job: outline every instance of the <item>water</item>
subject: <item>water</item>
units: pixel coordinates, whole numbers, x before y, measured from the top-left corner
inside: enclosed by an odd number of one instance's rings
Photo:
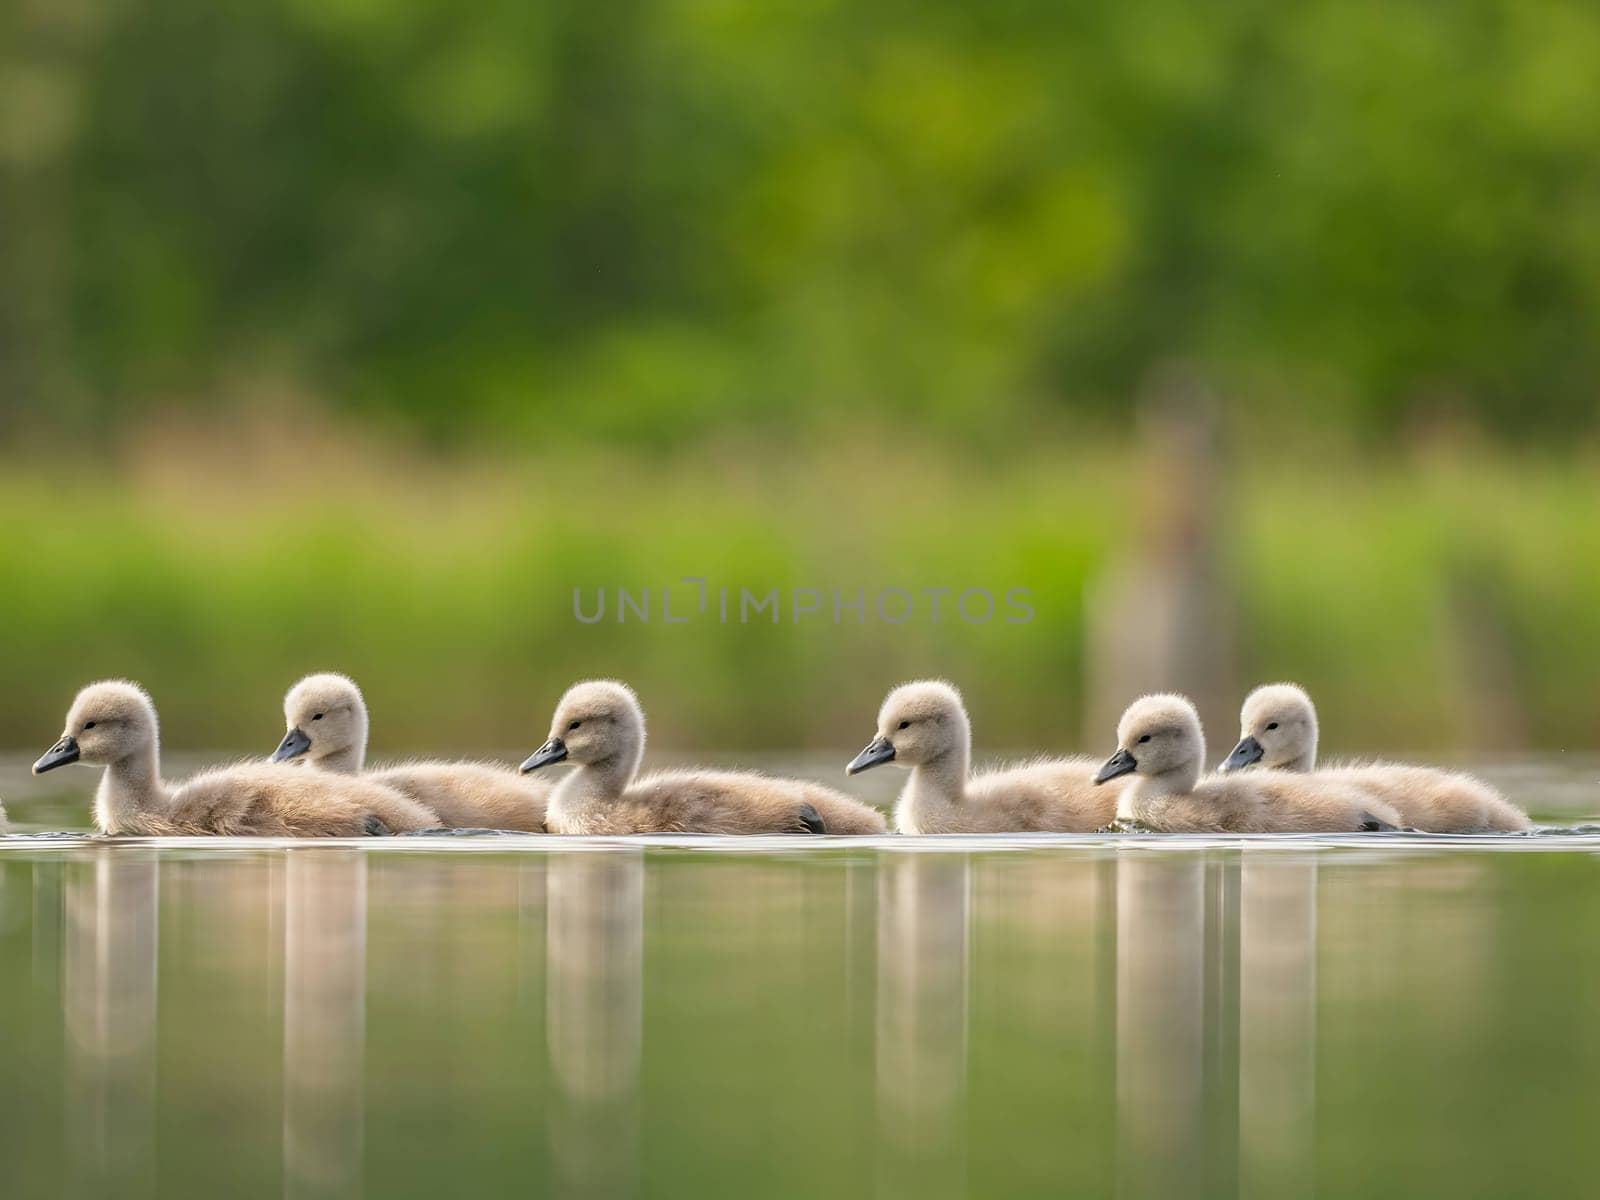
[[[0,840],[0,1149],[7,1196],[688,1195],[1585,1196],[1593,1193],[1588,1145],[1600,1115],[1600,837],[1535,838],[1055,839],[765,840],[375,839],[349,844]]]

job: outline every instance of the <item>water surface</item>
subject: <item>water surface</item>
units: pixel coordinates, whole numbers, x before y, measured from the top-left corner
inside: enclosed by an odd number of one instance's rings
[[[1592,1195],[1588,1145],[1600,1113],[1600,837],[1334,838],[691,839],[371,839],[346,843],[0,840],[0,1156],[9,1196],[851,1195],[1414,1196]]]

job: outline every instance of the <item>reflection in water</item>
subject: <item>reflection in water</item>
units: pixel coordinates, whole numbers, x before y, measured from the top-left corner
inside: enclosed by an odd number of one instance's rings
[[[1316,870],[1314,861],[1246,852],[1242,867],[1232,856],[1207,861],[1191,854],[1126,857],[1118,863],[1117,1012],[1118,1191],[1125,1197],[1230,1195],[1276,1197],[1311,1193],[1314,1146],[1316,935]]]
[[[1203,1069],[1205,1057],[1205,862],[1198,857],[1156,854],[1131,856],[1119,862],[1117,876],[1117,1088],[1118,1194],[1127,1197],[1176,1197],[1202,1194],[1205,1139]]]
[[[554,1086],[548,1129],[555,1195],[617,1196],[638,1194],[639,1186],[638,1154],[643,998],[643,855],[635,848],[554,854],[549,860],[546,950],[547,1040]]]
[[[1313,1195],[1317,914],[1317,871],[1314,859],[1246,852],[1241,870],[1239,1055],[1240,1194],[1245,1197],[1286,1198]]]
[[[367,863],[361,851],[318,848],[288,852],[285,876],[283,1147],[286,1197],[349,1196],[360,1192],[363,1158]]]
[[[517,914],[516,967],[514,979],[515,1003],[518,1009],[533,1009],[543,1014],[547,930],[546,911],[549,888],[546,863],[543,858],[531,857],[517,869],[515,881],[516,893],[515,905]]]
[[[966,1122],[969,859],[963,854],[897,853],[881,859],[878,917],[877,1069],[880,1195],[964,1195],[966,1171],[964,1128]]]
[[[67,1143],[75,1150],[68,1158],[68,1195],[134,1197],[155,1195],[155,1131],[158,911],[158,863],[153,853],[99,848],[86,866],[71,872],[66,889],[67,912],[64,994]]]
[[[64,911],[62,888],[63,873],[61,863],[36,864],[32,871],[31,921],[31,960],[33,991],[40,1001],[51,1000],[58,1002],[62,971],[60,958],[65,940],[62,934]]]
[[[1590,1180],[1583,1140],[1600,1109],[1600,1043],[1591,1018],[1600,979],[1600,905],[1591,857],[1523,842],[1516,852],[1290,845],[939,848],[697,849],[498,848],[439,855],[407,845],[155,850],[145,846],[23,847],[0,858],[0,1192],[14,1196],[211,1197],[224,1176],[252,1194],[325,1195],[697,1194],[1062,1195],[1119,1192],[1125,1197],[1583,1195]],[[649,1038],[642,1037],[644,966],[651,982]]]

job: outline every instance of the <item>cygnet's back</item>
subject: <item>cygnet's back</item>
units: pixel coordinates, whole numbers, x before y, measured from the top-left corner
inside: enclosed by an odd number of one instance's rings
[[[544,832],[549,787],[540,781],[525,780],[497,766],[470,762],[423,762],[378,768],[362,777],[391,787],[437,813],[441,825],[448,828],[480,828],[534,832]]]
[[[1404,825],[1421,831],[1448,833],[1515,832],[1528,830],[1532,823],[1524,812],[1488,784],[1470,775],[1402,764],[1379,763],[1336,765],[1316,775],[1353,783],[1381,797],[1398,812]]]
[[[770,782],[793,782],[798,788],[802,801],[809,804],[820,815],[822,822],[821,832],[831,835],[848,835],[863,836],[887,833],[888,828],[884,813],[846,794],[815,781],[803,780],[774,780]]]
[[[1156,830],[1171,832],[1301,833],[1328,832],[1365,832],[1399,827],[1399,814],[1375,794],[1352,783],[1264,770],[1245,776],[1212,776],[1201,780],[1187,793],[1133,799],[1129,807],[1129,818]],[[1126,791],[1140,787],[1136,781],[1127,785]]]
[[[969,778],[966,788],[967,825],[975,832],[1092,832],[1110,823],[1115,815],[1115,797],[1093,783],[1098,764],[1086,757],[1050,759],[976,773]]]
[[[167,818],[174,825],[193,831],[219,835],[299,837],[314,836],[354,837],[384,832],[395,833],[439,828],[440,821],[427,807],[381,783],[361,777],[308,771],[262,763],[247,763],[200,773],[176,789]]]
[[[882,815],[833,790],[812,782],[768,777],[757,773],[692,770],[655,773],[642,778],[626,789],[604,821],[605,828],[588,828],[586,832],[638,833],[643,832],[683,832],[737,834],[796,833],[862,834],[884,832],[886,827]]]

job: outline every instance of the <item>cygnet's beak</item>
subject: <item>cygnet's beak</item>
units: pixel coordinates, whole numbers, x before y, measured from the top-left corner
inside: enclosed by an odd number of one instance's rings
[[[520,772],[525,774],[544,766],[564,761],[567,757],[567,747],[560,737],[552,736],[520,765]]]
[[[887,737],[877,736],[846,766],[846,775],[854,775],[886,762],[894,760],[896,753],[894,746]]]
[[[36,776],[56,768],[76,762],[80,759],[80,749],[74,737],[65,734],[33,764],[32,771]]]
[[[1247,735],[1236,745],[1219,767],[1219,771],[1225,773],[1239,770],[1259,762],[1264,756],[1263,748],[1255,737]]]
[[[1119,749],[1100,769],[1092,781],[1098,785],[1137,770],[1137,761],[1127,749]]]
[[[270,758],[270,762],[279,763],[296,758],[308,751],[312,744],[310,738],[297,725],[288,731]]]

